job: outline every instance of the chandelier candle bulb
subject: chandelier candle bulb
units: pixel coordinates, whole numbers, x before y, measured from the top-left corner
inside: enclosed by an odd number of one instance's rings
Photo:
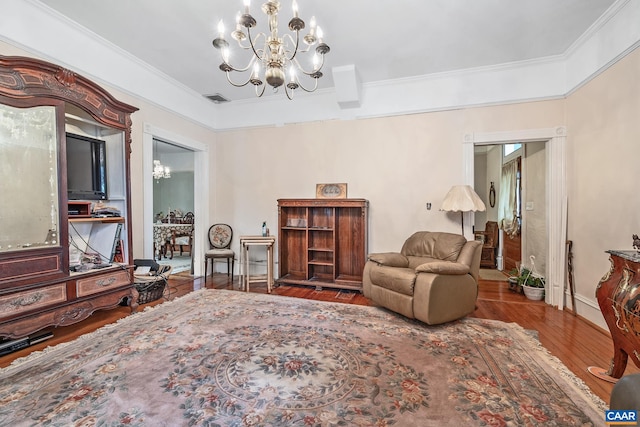
[[[315,34],[316,27],[317,25],[315,16],[312,16],[311,20],[310,18],[310,34],[313,35]]]
[[[296,0],[294,0],[292,3],[293,15],[296,19],[297,18],[299,17],[298,12],[298,5]]]

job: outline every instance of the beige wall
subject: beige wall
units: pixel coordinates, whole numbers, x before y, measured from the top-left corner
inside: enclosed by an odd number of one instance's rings
[[[463,177],[462,149],[463,135],[469,132],[490,132],[553,127],[564,123],[564,100],[549,101],[351,121],[335,121],[270,128],[251,129],[218,134],[217,157],[218,185],[216,189],[219,203],[212,207],[215,218],[232,222],[236,233],[257,233],[263,220],[276,232],[277,198],[315,197],[315,183],[347,182],[349,197],[369,199],[370,203],[369,252],[398,250],[409,235],[418,230],[437,230],[460,233],[460,214],[439,212],[443,197],[452,185],[461,184]],[[426,211],[425,202],[433,203],[432,211]]]
[[[640,155],[640,49],[636,50],[567,98],[568,159],[568,236],[573,242],[575,279],[578,302],[585,300],[595,306],[595,292],[597,284],[610,266],[605,249],[632,249],[632,234],[640,232],[640,198],[637,193],[637,185],[640,175],[639,163]],[[581,314],[590,309],[586,306]],[[581,307],[577,302],[579,315]]]

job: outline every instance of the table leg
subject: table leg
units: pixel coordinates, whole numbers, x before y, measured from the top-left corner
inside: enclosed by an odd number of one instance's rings
[[[268,244],[267,249],[267,287],[268,293],[272,293],[273,281],[273,246]]]
[[[249,245],[245,245],[244,252],[244,273],[245,291],[248,292],[250,291],[250,282],[249,261]]]
[[[238,269],[239,275],[238,273],[239,281],[239,289],[242,290],[243,288],[243,276],[242,278],[243,270],[243,247],[241,242],[240,246],[239,257],[239,271]]]

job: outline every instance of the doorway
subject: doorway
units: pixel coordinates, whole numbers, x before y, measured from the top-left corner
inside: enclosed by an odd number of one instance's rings
[[[153,143],[153,202],[154,222],[153,226],[154,236],[154,257],[159,263],[171,265],[172,269],[172,274],[186,271],[193,272],[193,252],[192,245],[193,235],[198,233],[193,224],[194,214],[194,162],[195,156],[193,150],[179,146],[154,138]]]
[[[148,124],[144,124],[143,145],[143,167],[144,183],[143,187],[144,201],[143,223],[144,233],[144,258],[152,259],[154,255],[154,241],[153,224],[157,221],[155,217],[157,213],[154,207],[153,148],[155,139],[187,151],[193,158],[193,194],[194,232],[192,244],[193,260],[193,275],[198,276],[203,275],[203,268],[206,232],[209,221],[209,193],[208,189],[209,171],[209,160],[208,145]],[[169,204],[166,208],[162,207],[162,211],[168,210]]]
[[[562,309],[565,301],[566,269],[565,257],[566,243],[566,129],[563,125],[554,128],[532,129],[527,130],[465,134],[463,138],[463,161],[464,183],[474,186],[474,148],[478,146],[499,145],[510,143],[517,141],[524,143],[533,142],[540,142],[545,143],[544,157],[541,161],[545,166],[536,173],[543,173],[547,184],[544,196],[545,204],[544,208],[538,210],[544,213],[543,217],[546,225],[546,255],[548,261],[546,267],[542,273],[546,279],[546,288],[545,299],[547,303]],[[470,222],[473,219],[469,212]],[[525,232],[523,239],[528,238]],[[523,245],[528,244],[523,241]]]
[[[501,222],[503,218],[515,221],[514,232],[510,233],[501,230],[500,235],[496,267],[500,270],[507,272],[517,269],[522,265],[535,270],[536,274],[545,275],[546,269],[548,245],[547,238],[546,191],[547,184],[545,171],[546,155],[546,141],[536,142],[487,145],[474,147],[474,189],[487,204],[486,212],[476,213],[476,229],[481,228],[488,221]],[[510,199],[512,205],[508,208],[504,207]],[[510,197],[505,192],[505,187],[509,187]]]

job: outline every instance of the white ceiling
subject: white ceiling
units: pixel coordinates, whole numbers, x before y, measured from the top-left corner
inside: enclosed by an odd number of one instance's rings
[[[354,64],[363,84],[393,80],[563,55],[616,1],[612,0],[400,0],[388,2],[365,0],[298,0],[301,18],[307,22],[314,14],[332,51],[326,56],[324,76],[320,81],[320,89],[333,87],[331,68]],[[216,26],[221,18],[229,29],[236,13],[242,6],[242,0],[39,0],[44,4],[147,63],[184,85],[203,95],[219,93],[232,100],[254,98],[253,88],[234,88],[227,83],[223,72],[217,68],[221,61],[211,42],[217,35]],[[262,3],[254,0],[250,10],[260,26],[265,20],[260,8]],[[283,1],[281,7],[282,21],[289,21],[291,14],[290,1]]]

